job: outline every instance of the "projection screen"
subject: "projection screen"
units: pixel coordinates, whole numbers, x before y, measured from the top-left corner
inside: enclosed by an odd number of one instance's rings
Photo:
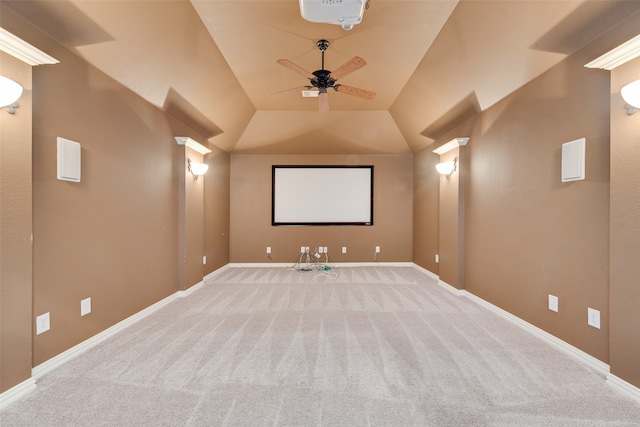
[[[310,166],[272,165],[272,225],[373,225],[373,166]]]

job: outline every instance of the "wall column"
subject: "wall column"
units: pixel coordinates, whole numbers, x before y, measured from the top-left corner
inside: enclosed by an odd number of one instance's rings
[[[185,290],[201,282],[204,276],[203,258],[204,254],[204,182],[205,176],[200,176],[196,179],[189,169],[189,162],[204,163],[204,155],[212,151],[188,137],[175,137],[179,146],[178,195],[179,208],[178,213],[178,290]]]
[[[465,167],[468,163],[466,159],[466,145],[469,138],[455,138],[432,151],[440,156],[440,162],[455,162],[455,170],[449,175],[441,175],[440,180],[439,213],[439,277],[441,281],[457,289],[464,289],[464,179],[466,175]]]

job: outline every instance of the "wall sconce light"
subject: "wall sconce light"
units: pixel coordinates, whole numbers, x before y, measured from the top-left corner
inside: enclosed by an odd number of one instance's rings
[[[456,169],[456,164],[457,158],[453,158],[455,160],[446,162],[438,163],[436,166],[437,171],[442,175],[447,177],[448,178]]]
[[[0,75],[0,108],[10,106],[8,111],[13,114],[17,106],[16,102],[21,96],[23,91],[23,87],[18,83],[4,76]]]
[[[636,112],[636,108],[640,108],[640,79],[630,83],[621,88],[621,95],[624,101],[626,102],[625,109],[628,115],[632,115]]]
[[[199,176],[200,176],[206,173],[208,169],[208,165],[204,163],[194,162],[193,163],[190,159],[186,159],[188,160],[188,171],[194,176],[194,180],[197,180]]]

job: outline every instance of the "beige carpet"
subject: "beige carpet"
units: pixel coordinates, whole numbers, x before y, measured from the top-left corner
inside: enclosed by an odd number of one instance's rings
[[[191,295],[177,300],[42,378],[37,390],[0,412],[1,427],[18,426],[366,426],[541,426],[640,426],[640,405],[609,388],[599,374],[469,300],[440,288],[432,278],[411,267],[353,267],[321,272],[300,272],[282,268],[227,268]]]

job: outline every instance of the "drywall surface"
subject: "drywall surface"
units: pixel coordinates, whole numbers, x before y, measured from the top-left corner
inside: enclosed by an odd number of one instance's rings
[[[0,51],[1,74],[21,84],[24,89],[15,114],[8,114],[4,107],[0,112],[0,332],[0,346],[2,353],[0,360],[0,393],[31,377],[31,347],[32,319],[31,315],[32,293],[32,198],[31,157],[32,120],[31,89],[32,70],[30,66]]]
[[[624,85],[640,78],[640,59],[636,59],[613,70],[611,74],[611,188],[610,247],[610,367],[613,374],[623,379],[640,388],[640,262],[640,192],[639,188],[640,178],[640,112],[629,116],[624,109],[624,102],[620,95],[620,88]]]
[[[328,247],[330,259],[336,262],[412,262],[413,186],[413,155],[407,155],[256,155],[237,155],[231,154],[231,208],[230,262],[294,262],[300,254],[300,246],[309,246],[311,250],[319,246]],[[272,165],[374,165],[374,226],[271,226],[271,183]],[[309,183],[308,190],[322,197],[323,187],[321,182]],[[272,247],[271,255],[266,253],[266,246]],[[380,246],[381,252],[375,255],[375,246]],[[347,254],[342,253],[342,246],[347,247]]]

